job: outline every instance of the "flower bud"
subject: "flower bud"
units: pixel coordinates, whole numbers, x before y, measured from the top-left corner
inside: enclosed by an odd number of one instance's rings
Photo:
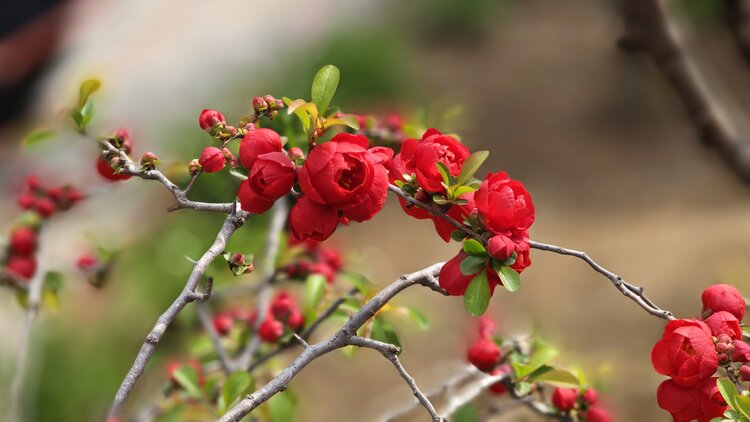
[[[292,299],[288,293],[283,292],[278,294],[271,305],[271,312],[275,318],[281,321],[285,321],[290,317],[291,313],[295,308],[295,306]]]
[[[592,388],[587,388],[585,392],[582,395],[583,400],[589,405],[592,405],[596,403],[598,396],[597,392]]]
[[[515,242],[507,236],[503,235],[496,235],[489,239],[488,244],[488,251],[490,255],[497,260],[504,261],[510,257],[515,250]]]
[[[202,167],[200,164],[198,159],[193,159],[189,164],[188,168],[189,172],[190,175],[194,176],[198,174],[201,171]]]
[[[578,394],[578,389],[572,388],[556,388],[552,395],[552,402],[555,407],[562,412],[567,412],[573,409],[576,405]]]
[[[495,342],[489,339],[480,339],[471,346],[468,352],[468,358],[469,362],[482,371],[490,371],[499,363],[501,356],[501,351]]]
[[[27,179],[27,185],[31,191],[41,190],[41,184],[39,180],[36,176],[32,175],[29,175]]]
[[[245,265],[245,257],[243,254],[239,253],[234,253],[233,255],[232,253],[230,260],[231,264],[238,266],[243,265]]]
[[[291,313],[287,321],[288,324],[292,330],[297,331],[304,327],[305,321],[304,315],[300,312],[294,308]]]
[[[732,344],[733,347],[731,352],[732,356],[732,360],[735,362],[741,362],[745,363],[750,361],[750,345],[740,340],[734,340]]]
[[[746,306],[745,301],[741,293],[733,286],[726,284],[718,284],[710,286],[704,290],[701,297],[703,305],[702,313],[703,319],[707,318],[716,312],[723,311],[729,312],[735,316],[740,322],[744,315]]]
[[[269,315],[261,324],[259,328],[258,333],[259,337],[264,341],[271,343],[275,343],[283,334],[284,328],[282,323]]]
[[[152,152],[144,152],[141,158],[140,163],[143,169],[148,170],[154,170],[159,160],[157,156]]]
[[[507,388],[503,381],[499,381],[489,386],[489,391],[493,394],[497,395],[501,395],[507,392]],[[489,374],[495,376],[504,374],[506,372],[499,368],[494,370]]]
[[[111,161],[101,156],[98,159],[96,164],[98,173],[104,178],[110,181],[114,181],[127,180],[132,176],[118,172],[113,168],[118,166],[120,161],[119,157],[114,157]]]
[[[233,317],[229,313],[218,314],[218,315],[214,316],[212,323],[215,330],[221,335],[225,335],[229,333],[233,325],[234,321]]]
[[[716,345],[716,351],[719,353],[731,353],[733,349],[733,347],[731,343],[718,342]]]
[[[85,272],[89,272],[98,266],[98,259],[96,256],[89,254],[85,254],[80,257],[77,262],[77,266],[80,270]]]
[[[36,203],[36,198],[31,194],[27,193],[19,197],[18,204],[22,209],[31,209],[35,207]]]
[[[224,168],[226,161],[222,152],[222,151],[217,148],[213,147],[206,147],[203,151],[198,161],[201,166],[206,173],[210,173],[218,171]]]
[[[127,154],[130,154],[132,150],[132,143],[129,134],[125,128],[119,128],[115,134],[112,139],[112,143],[116,148],[121,149]]]
[[[739,368],[739,375],[741,380],[747,382],[745,381],[750,381],[750,366],[746,365],[744,365]]]
[[[6,261],[6,270],[23,280],[27,280],[31,278],[36,271],[37,264],[35,258],[32,256],[23,256],[13,255]]]
[[[302,150],[297,147],[293,147],[289,149],[288,153],[288,157],[291,161],[296,162],[296,161],[304,158],[304,154]]]
[[[51,199],[47,198],[41,198],[36,201],[35,208],[38,213],[44,218],[50,217],[55,211],[56,207],[54,203]]]
[[[222,153],[226,161],[232,162],[237,160],[236,159],[233,153],[226,147],[222,149]]]
[[[37,244],[37,232],[27,227],[21,227],[14,230],[11,235],[10,242],[10,248],[13,255],[18,255],[27,256],[32,254],[36,250]]]
[[[199,117],[199,126],[204,130],[211,132],[215,126],[225,123],[225,118],[219,111],[207,109],[204,109],[201,113]]]
[[[727,353],[718,353],[718,360],[719,364],[726,364],[730,362],[731,360],[731,356]]]
[[[252,106],[256,113],[259,113],[266,110],[268,108],[268,104],[263,98],[259,97],[254,97],[251,102]]]

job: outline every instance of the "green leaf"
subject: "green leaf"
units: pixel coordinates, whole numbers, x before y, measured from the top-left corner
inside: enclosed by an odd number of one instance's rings
[[[450,171],[447,166],[443,163],[441,162],[437,162],[436,165],[443,179],[444,184],[448,187],[451,186],[451,182],[450,177],[451,176]]]
[[[230,405],[239,397],[247,391],[251,384],[251,377],[246,371],[236,371],[231,374],[224,383],[221,394],[222,407],[221,411],[223,414]]]
[[[478,187],[464,185],[457,187],[453,192],[453,196],[457,198],[466,193],[477,191]]]
[[[317,107],[320,113],[325,113],[329,106],[338,86],[340,79],[340,71],[335,65],[326,65],[317,72],[314,78],[311,89],[311,100]]]
[[[50,271],[50,272],[45,273],[43,281],[42,298],[42,302],[47,309],[54,310],[59,309],[59,295],[58,293],[64,279],[62,274],[58,272],[54,272]]]
[[[91,94],[98,90],[101,86],[100,80],[94,79],[90,79],[83,82],[80,87],[78,104],[78,108],[82,109],[88,101]]]
[[[305,294],[306,308],[309,310],[315,310],[322,300],[326,287],[326,279],[323,275],[317,274],[312,274],[307,277],[306,284]]]
[[[421,312],[415,309],[410,308],[408,311],[410,319],[416,323],[421,330],[425,331],[429,329],[429,323],[425,315]]]
[[[375,318],[372,325],[371,338],[375,340],[392,344],[400,348],[401,350],[401,343],[399,338],[395,330],[391,324],[381,318]]]
[[[533,351],[529,358],[527,363],[516,362],[512,362],[512,365],[519,380],[522,379],[529,375],[546,364],[557,356],[558,352],[557,350],[545,344],[538,342],[536,342],[534,346]]]
[[[247,169],[243,167],[239,166],[235,167],[230,168],[230,174],[238,179],[243,180],[243,181],[248,179],[249,175],[249,173]]]
[[[432,198],[434,202],[440,205],[444,205],[449,203],[449,202],[446,198],[441,195],[434,195]]]
[[[269,401],[270,422],[294,422],[294,416],[297,400],[291,392],[287,390],[274,395]]]
[[[190,395],[196,397],[201,397],[202,393],[199,387],[198,378],[196,371],[191,365],[184,365],[173,373],[173,377],[182,388]]]
[[[750,396],[738,395],[734,397],[734,404],[736,405],[735,410],[739,412],[746,418],[750,419]]]
[[[532,384],[527,382],[518,382],[516,385],[516,389],[517,395],[522,397],[527,395],[531,392],[532,386]]]
[[[464,296],[464,308],[469,314],[476,317],[482,315],[486,310],[489,304],[490,296],[490,289],[487,276],[486,271],[480,271],[471,281],[467,287]]]
[[[537,376],[530,376],[528,381],[535,382],[541,382],[564,388],[573,388],[579,386],[579,381],[575,375],[569,371],[560,369],[552,369],[542,373]]]
[[[489,151],[477,151],[469,156],[464,162],[458,177],[457,182],[460,185],[462,185],[470,179],[474,175],[481,165],[489,156]]]
[[[461,406],[456,410],[451,419],[452,422],[481,422],[479,409],[472,403],[468,403]]]
[[[514,292],[520,289],[521,283],[520,277],[518,273],[512,268],[504,265],[498,273],[500,277],[504,287],[510,292]]]
[[[734,409],[738,410],[736,405],[734,399],[738,394],[736,387],[729,379],[723,378],[717,379],[717,386],[722,396],[728,405]]]
[[[469,276],[475,274],[485,267],[486,262],[486,258],[477,256],[468,255],[461,261],[460,266],[460,272],[464,275]]]
[[[487,251],[481,243],[474,239],[466,239],[463,244],[463,251],[472,256],[479,257],[487,257]]]
[[[22,141],[22,145],[25,147],[29,147],[42,142],[48,140],[54,136],[55,132],[51,130],[37,130],[26,135]]]
[[[327,128],[337,125],[344,125],[357,130],[359,129],[359,124],[356,117],[349,115],[338,118],[326,118],[324,127]]]

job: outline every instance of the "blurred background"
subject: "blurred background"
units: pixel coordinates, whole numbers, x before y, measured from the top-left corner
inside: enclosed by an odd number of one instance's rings
[[[108,134],[123,126],[130,130],[136,157],[147,150],[156,152],[164,163],[187,163],[210,141],[195,123],[201,108],[219,108],[231,123],[247,113],[253,95],[306,97],[315,70],[328,62],[341,68],[342,80],[335,101],[347,112],[398,111],[409,117],[421,112],[442,129],[457,132],[472,150],[492,150],[481,172],[503,170],[523,182],[535,200],[537,216],[531,239],[586,251],[602,264],[643,287],[656,303],[684,318],[700,312],[700,291],[710,283],[725,282],[750,290],[750,191],[713,149],[703,146],[678,97],[646,56],[625,54],[614,46],[624,27],[614,1],[468,0],[264,2],[233,0],[207,2],[32,0],[2,5],[0,29],[0,233],[7,233],[19,212],[15,202],[30,172],[51,183],[71,182],[93,197],[50,223],[43,235],[40,266],[69,272],[57,312],[43,312],[33,334],[22,411],[24,421],[100,421],[152,323],[182,288],[191,264],[183,256],[198,257],[212,241],[222,217],[186,211],[166,213],[172,199],[160,185],[139,181],[109,185],[95,173],[96,146],[71,130],[61,130],[48,142],[22,149],[20,142],[28,131],[58,126],[64,109],[76,101],[79,82],[92,76],[102,80],[90,133]],[[489,311],[506,334],[536,330],[562,350],[561,363],[580,366],[596,379],[619,421],[671,420],[656,404],[655,389],[662,379],[651,367],[649,354],[664,325],[621,296],[608,281],[575,259],[532,250],[533,265],[523,273],[523,288],[515,294],[498,292]],[[386,360],[365,351],[348,360],[336,353],[315,362],[290,384],[299,398],[298,421],[374,420],[413,397]],[[392,199],[374,221],[340,228],[331,240],[348,253],[347,262],[382,287],[400,275],[452,257],[460,246],[440,242],[429,222],[410,219]],[[423,310],[432,323],[430,332],[397,322],[404,345],[403,363],[427,391],[460,370],[475,324],[464,312],[461,300],[414,288],[397,300]],[[725,28],[722,1],[686,0],[669,3],[697,62],[718,92],[725,92],[738,122],[750,109],[750,71]],[[169,331],[125,409],[134,412],[157,394],[165,378],[164,365],[173,356],[188,356],[185,334],[196,326],[190,306]],[[0,292],[0,398],[8,397],[24,313],[11,292]],[[97,291],[75,276],[75,260],[94,243],[123,250],[106,287]],[[193,195],[200,200],[231,201],[237,184],[219,174],[200,178]],[[237,232],[230,247],[263,254],[257,229],[268,220],[261,218]],[[520,409],[497,420],[536,420]]]

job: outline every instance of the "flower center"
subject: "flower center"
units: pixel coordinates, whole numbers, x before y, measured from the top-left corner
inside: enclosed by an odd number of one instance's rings
[[[680,348],[680,350],[690,355],[695,355],[696,353],[689,339],[688,338],[684,338]]]
[[[344,189],[350,191],[362,184],[364,180],[364,173],[360,167],[360,163],[355,163],[349,162],[348,168],[341,170],[339,173],[336,181],[339,186]]]

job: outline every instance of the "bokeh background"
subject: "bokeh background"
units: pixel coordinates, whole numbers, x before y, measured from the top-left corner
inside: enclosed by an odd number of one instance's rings
[[[714,282],[731,282],[743,290],[750,290],[750,196],[747,188],[712,149],[702,145],[678,98],[647,57],[622,53],[614,45],[623,28],[613,1],[469,0],[264,2],[235,0],[166,2],[138,0],[106,1],[83,0],[63,2],[28,1],[32,14],[4,5],[0,44],[3,123],[0,127],[0,232],[7,232],[18,211],[14,203],[30,172],[49,182],[69,181],[92,193],[92,199],[53,221],[43,235],[42,267],[65,269],[69,274],[57,313],[44,312],[33,334],[28,378],[24,386],[23,421],[76,421],[100,419],[154,320],[180,290],[191,266],[183,256],[197,257],[213,239],[221,218],[188,211],[165,213],[171,198],[158,184],[136,181],[111,186],[95,174],[96,147],[68,129],[44,144],[21,149],[20,141],[29,130],[55,126],[64,108],[75,101],[79,82],[93,76],[104,82],[97,95],[92,133],[110,133],[122,125],[130,130],[136,153],[155,151],[165,163],[185,163],[196,156],[209,139],[195,124],[201,108],[218,108],[233,122],[248,112],[250,97],[266,94],[305,97],[314,71],[328,62],[341,68],[342,80],[335,102],[351,112],[396,110],[410,117],[421,111],[447,131],[457,131],[471,150],[492,150],[481,172],[503,170],[525,183],[537,206],[537,220],[530,233],[535,240],[585,250],[602,264],[641,286],[659,304],[686,318],[699,314],[701,289]],[[505,333],[537,331],[563,351],[560,362],[582,367],[596,379],[620,421],[671,420],[655,403],[655,390],[661,379],[651,368],[649,354],[664,325],[624,298],[605,279],[574,259],[532,250],[533,265],[523,273],[523,288],[513,295],[501,292],[492,299],[490,312]],[[412,400],[408,389],[380,356],[365,351],[348,360],[336,353],[315,362],[290,384],[299,397],[298,421],[369,421]],[[454,256],[459,246],[440,242],[429,222],[410,220],[392,200],[373,221],[338,229],[332,241],[348,252],[347,262],[381,286],[402,274]],[[402,361],[427,391],[462,368],[465,350],[474,328],[460,301],[415,288],[397,300],[420,308],[430,318],[432,329],[424,333],[406,321],[396,321],[405,347]],[[726,92],[738,122],[750,109],[750,69],[736,50],[722,23],[720,1],[685,0],[669,3],[684,29],[692,54],[718,92]],[[187,334],[196,326],[190,307],[168,333],[126,408],[135,411],[160,391],[169,357],[188,355]],[[11,292],[0,292],[0,406],[5,406],[24,314]],[[76,276],[74,262],[95,243],[123,250],[110,282],[97,291]],[[214,174],[200,179],[194,195],[201,200],[230,201],[237,183]],[[230,245],[262,254],[261,220],[240,230]],[[497,420],[536,420],[520,409]]]

